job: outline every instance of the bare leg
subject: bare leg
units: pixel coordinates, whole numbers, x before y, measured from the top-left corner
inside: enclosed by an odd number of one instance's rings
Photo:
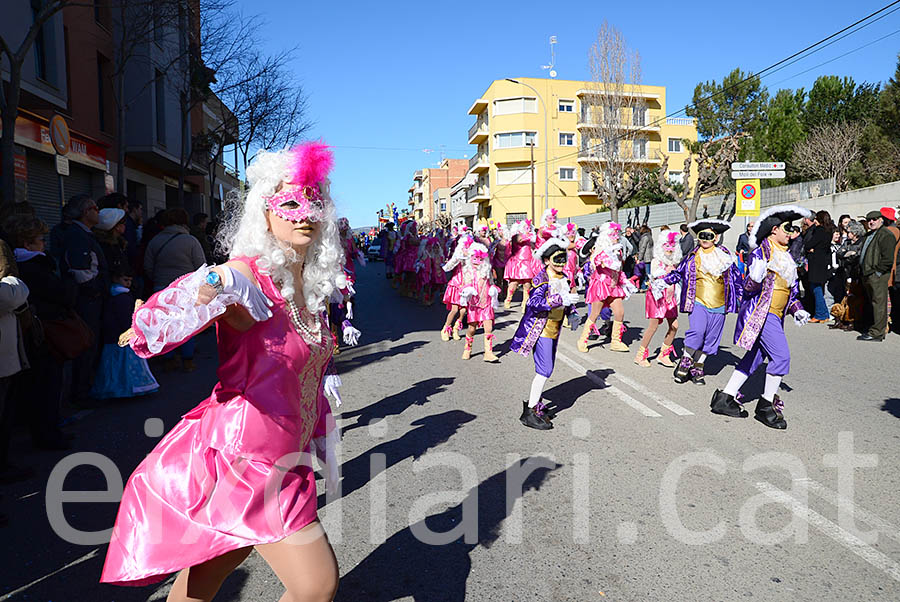
[[[252,547],[246,547],[226,553],[218,557],[181,571],[177,577],[167,597],[167,602],[202,602],[211,601],[229,574],[243,562],[252,551]]]
[[[651,318],[649,321],[648,325],[645,329],[640,343],[641,347],[645,348],[649,348],[649,344],[656,332],[661,322],[661,319]]]
[[[493,320],[485,320],[482,324],[483,329],[485,335],[492,335]],[[471,334],[474,336],[474,329]]]
[[[508,288],[504,303],[506,308],[510,307],[513,297],[518,286],[518,283],[515,281],[510,281],[508,284]]]
[[[457,305],[453,305],[448,313],[444,326],[445,330],[450,328],[452,326],[455,319],[457,315],[460,311],[460,307]]]
[[[338,568],[336,558],[320,522],[316,521],[285,539],[275,543],[256,546],[257,550],[270,566],[287,590],[280,600],[282,602],[330,602],[336,594],[338,583]]]
[[[613,314],[614,321],[619,322],[623,322],[624,318],[624,304],[621,298],[618,298],[613,300],[610,304],[611,309]]]
[[[668,330],[665,337],[663,342],[664,346],[670,346],[672,345],[678,329],[678,325],[677,318],[668,318]]]

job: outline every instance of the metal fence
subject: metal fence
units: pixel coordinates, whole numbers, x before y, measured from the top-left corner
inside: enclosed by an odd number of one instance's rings
[[[782,204],[802,201],[808,199],[829,195],[836,191],[833,179],[826,179],[781,186],[761,190],[761,208]],[[619,210],[619,222],[625,225],[635,226],[645,224],[652,228],[668,225],[684,223],[684,211],[674,202]],[[734,202],[734,193],[727,195],[718,195],[701,198],[698,208],[698,217],[712,217],[729,220],[733,217],[735,211]],[[610,221],[610,211],[567,217],[560,221],[573,222],[580,228],[588,229]]]

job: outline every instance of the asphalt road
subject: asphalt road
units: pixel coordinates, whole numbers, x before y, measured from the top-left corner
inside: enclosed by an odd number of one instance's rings
[[[482,362],[480,334],[471,361],[461,361],[462,343],[440,341],[443,307],[424,308],[388,289],[381,263],[361,269],[356,324],[363,332],[361,345],[338,356],[344,404],[338,417],[344,432],[341,500],[320,497],[320,515],[331,537],[342,572],[338,601],[516,600],[894,600],[900,599],[900,419],[900,336],[890,334],[884,343],[859,343],[853,335],[817,325],[786,327],[793,354],[792,369],[781,390],[789,429],[775,432],[752,419],[727,419],[707,411],[713,389],[724,385],[741,352],[729,343],[734,317],[729,317],[723,349],[707,363],[707,386],[676,385],[664,367],[640,368],[632,363],[633,354],[615,353],[595,343],[587,355],[575,351],[576,333],[564,331],[555,370],[544,397],[558,412],[554,431],[534,432],[517,422],[533,373],[532,360],[506,352],[521,313],[502,310],[498,316],[499,365]],[[31,451],[24,434],[15,439],[15,454],[38,469],[42,477],[5,489],[0,509],[13,517],[0,565],[0,602],[12,590],[14,600],[165,600],[167,585],[135,589],[97,585],[106,546],[68,544],[51,530],[44,501],[50,471],[61,455]],[[205,334],[198,373],[159,376],[163,391],[154,396],[96,410],[72,422],[77,449],[111,457],[124,479],[157,439],[145,434],[145,420],[159,417],[166,429],[207,394],[214,381],[214,343]],[[227,581],[217,600],[277,600],[283,588],[261,558],[255,553]],[[62,510],[74,528],[93,531],[111,527],[117,505],[113,502],[67,503]],[[98,469],[75,468],[65,480],[66,489],[103,490],[106,484]],[[644,323],[642,295],[626,303],[627,341],[634,352]],[[744,388],[751,399],[761,392],[761,377]],[[681,335],[689,321],[682,315]]]

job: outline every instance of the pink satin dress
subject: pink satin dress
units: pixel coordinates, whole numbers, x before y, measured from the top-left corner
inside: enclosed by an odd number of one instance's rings
[[[615,270],[606,266],[607,257],[605,252],[600,252],[594,258],[594,264],[595,268],[591,275],[586,296],[587,304],[603,302],[626,297],[624,286],[628,280],[623,270]]]
[[[273,302],[271,318],[240,333],[221,320],[216,323],[219,359],[218,379],[211,396],[185,415],[137,467],[125,486],[100,582],[139,587],[163,580],[167,575],[240,548],[279,541],[317,519],[317,493],[315,479],[308,457],[297,457],[322,445],[335,426],[321,383],[334,346],[324,318],[319,315],[321,343],[310,344],[292,327],[282,296],[270,277],[258,270],[253,259],[239,258],[249,264],[264,294]],[[151,351],[136,317],[133,348],[141,358],[166,353],[178,345],[167,342],[160,350]],[[189,274],[150,298],[144,306],[166,312],[165,296]]]
[[[645,305],[645,311],[647,319],[673,319],[678,317],[678,304],[675,293],[675,285],[668,285],[665,290],[663,297],[657,300],[652,293],[652,290],[648,290],[646,294]],[[666,275],[675,269],[676,266],[668,265],[665,268]]]
[[[452,309],[453,306],[457,306],[461,304],[460,295],[462,284],[462,265],[457,265],[454,269],[453,274],[446,286],[442,300],[448,311]]]
[[[522,242],[520,235],[516,235],[510,244],[511,252],[505,266],[504,275],[505,279],[511,281],[526,281],[530,283],[537,272],[533,255],[534,242],[530,240]]]

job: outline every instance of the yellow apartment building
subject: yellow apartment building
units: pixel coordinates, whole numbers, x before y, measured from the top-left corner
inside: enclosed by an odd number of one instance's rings
[[[468,201],[478,203],[478,218],[511,222],[535,215],[539,218],[545,206],[545,196],[549,207],[558,209],[560,218],[581,215],[604,209],[595,191],[591,176],[592,166],[604,164],[590,138],[590,109],[603,103],[597,84],[587,81],[519,78],[515,80],[495,80],[467,111],[476,118],[468,133],[468,142],[477,148],[469,162],[469,172],[477,178],[467,194]],[[635,107],[621,117],[624,128],[637,131],[628,159],[647,167],[659,166],[668,155],[668,178],[681,182],[684,159],[689,155],[682,140],[697,141],[696,126],[692,118],[666,118],[666,90],[660,86],[639,86],[629,93],[629,98],[640,97]],[[532,206],[531,152],[534,157],[534,210]],[[696,180],[695,168],[688,184],[693,185]],[[545,151],[548,158],[545,178]]]

